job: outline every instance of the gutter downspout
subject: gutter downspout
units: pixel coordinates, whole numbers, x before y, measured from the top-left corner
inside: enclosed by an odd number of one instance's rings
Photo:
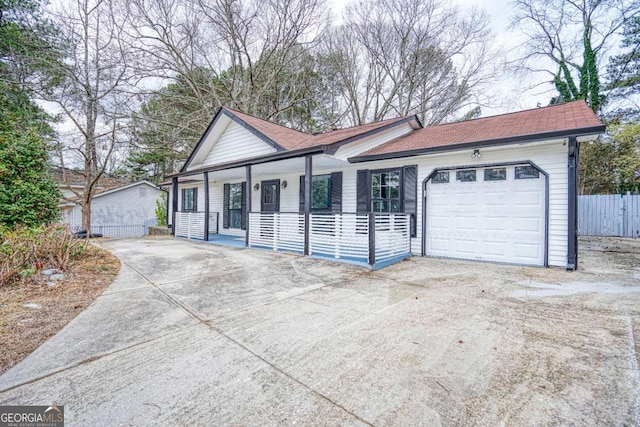
[[[568,146],[568,235],[567,258],[567,270],[570,271],[576,270],[578,265],[578,245],[577,222],[577,200],[578,178],[578,168],[579,146],[576,136],[570,136]]]

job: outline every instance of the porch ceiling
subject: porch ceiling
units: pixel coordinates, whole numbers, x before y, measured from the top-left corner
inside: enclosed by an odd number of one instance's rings
[[[259,164],[252,166],[252,177],[269,176],[280,175],[292,173],[304,174],[305,168],[305,157],[300,157]],[[246,171],[244,166],[222,170],[209,172],[209,182],[216,182],[240,180],[244,180]],[[313,170],[329,170],[343,167],[349,164],[347,161],[342,161],[326,155],[322,154],[313,156]],[[198,174],[179,178],[179,182],[183,183],[190,182],[202,182],[204,178],[204,174]]]

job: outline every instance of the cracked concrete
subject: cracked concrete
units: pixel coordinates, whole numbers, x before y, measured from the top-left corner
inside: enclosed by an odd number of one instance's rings
[[[280,425],[284,424],[321,425],[639,425],[640,421],[640,380],[637,349],[640,336],[640,285],[636,277],[640,260],[640,245],[625,243],[610,251],[606,240],[585,241],[578,272],[418,258],[375,272],[348,265],[284,254],[222,247],[167,238],[104,242],[123,262],[117,280],[85,311],[60,332],[0,378],[0,404],[64,404],[67,425],[156,425],[162,423],[185,425]]]

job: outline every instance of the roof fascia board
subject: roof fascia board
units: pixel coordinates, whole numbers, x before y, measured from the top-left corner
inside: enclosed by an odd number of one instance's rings
[[[223,108],[225,114],[241,126],[247,130],[279,152],[287,150],[273,140],[262,133],[246,122],[231,111],[225,108]]]
[[[212,172],[259,164],[300,157],[308,155],[325,153],[326,149],[326,146],[323,145],[319,146],[315,146],[302,149],[278,152],[262,156],[245,159],[218,165],[205,167],[189,171],[170,174],[166,175],[165,178],[181,177],[195,175],[207,172]]]
[[[196,154],[199,150],[215,125],[219,119],[224,109],[222,106],[215,115],[207,128],[205,132],[198,142],[195,147],[192,151],[187,160],[183,166],[180,170],[180,172],[184,172],[191,163]]]
[[[155,189],[158,189],[155,185],[146,180],[141,180],[143,181],[139,181],[119,187],[108,190],[97,194],[93,196],[93,198],[97,198],[103,196],[127,189],[143,184],[150,186]]]
[[[496,139],[482,140],[472,142],[435,147],[429,147],[417,149],[400,151],[389,153],[376,154],[363,156],[355,156],[348,159],[349,163],[356,163],[400,158],[439,153],[451,151],[457,151],[472,148],[478,148],[532,142],[563,137],[587,135],[602,133],[607,129],[604,125],[598,125],[589,127],[568,130],[547,132],[535,134],[516,136]]]

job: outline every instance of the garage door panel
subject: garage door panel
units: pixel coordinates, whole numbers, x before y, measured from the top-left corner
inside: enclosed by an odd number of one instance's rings
[[[450,240],[447,238],[440,238],[434,237],[429,239],[429,247],[431,252],[435,255],[439,254],[444,255],[448,254],[450,251]]]
[[[545,178],[533,180],[514,180],[513,166],[507,168],[507,179],[484,182],[483,168],[478,168],[476,174],[478,181],[462,183],[456,180],[447,183],[432,185],[427,183],[426,250],[427,255],[456,258],[536,265],[544,265],[545,228]],[[455,176],[455,171],[449,171],[450,176]]]
[[[513,231],[519,233],[519,232],[530,233],[534,233],[537,235],[543,230],[544,224],[543,225],[544,219],[539,217],[531,218],[533,217],[513,217]]]
[[[506,257],[508,250],[508,242],[505,238],[505,240],[501,240],[485,241],[483,243],[482,250],[483,254],[495,257]]]
[[[508,196],[507,192],[484,192],[483,195],[484,201],[484,205],[490,207],[503,207],[507,206]]]
[[[451,197],[449,194],[441,194],[435,193],[431,196],[432,202],[431,200],[432,205],[434,208],[443,207],[447,207],[450,205],[450,201]]]
[[[540,206],[543,202],[543,195],[541,191],[528,191],[525,190],[521,191],[514,191],[513,198],[513,203],[517,206],[523,206],[536,207]]]
[[[513,244],[514,252],[514,256],[519,259],[524,263],[530,262],[538,259],[541,254],[540,247],[537,243],[533,242],[528,244],[523,242],[519,242]]]
[[[484,218],[482,222],[483,225],[482,228],[484,231],[497,232],[504,232],[508,231],[508,217],[504,216],[492,216],[494,217]]]
[[[477,252],[477,243],[475,240],[459,238],[454,241],[454,245],[456,254],[464,256],[474,256]]]

